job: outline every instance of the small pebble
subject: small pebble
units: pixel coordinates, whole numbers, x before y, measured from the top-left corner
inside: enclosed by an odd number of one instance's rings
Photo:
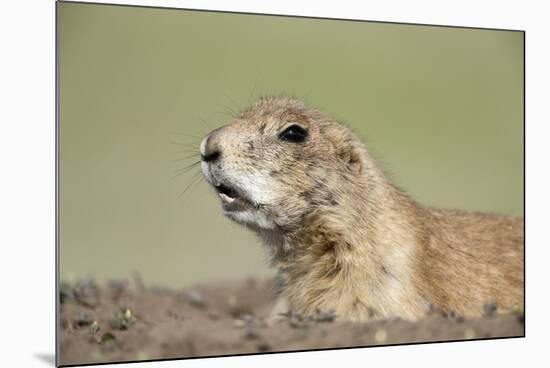
[[[484,304],[483,308],[483,312],[485,316],[489,317],[493,316],[496,312],[497,311],[497,307],[496,303],[492,302],[490,303],[488,303]]]
[[[260,327],[268,327],[268,324],[266,320],[262,318],[259,318],[255,320],[256,325]]]
[[[458,316],[457,315],[454,311],[445,311],[444,310],[443,315],[446,319],[454,319]]]
[[[146,360],[150,359],[150,355],[146,352],[141,351],[136,354],[136,360]]]
[[[381,344],[387,341],[387,333],[384,329],[380,329],[376,331],[375,335],[375,339],[376,343]]]
[[[92,324],[93,323],[93,319],[88,315],[88,313],[82,311],[78,313],[74,319],[74,325],[78,327],[88,326]]]
[[[252,288],[256,287],[257,281],[255,278],[251,277],[248,277],[246,281],[247,288]]]
[[[436,315],[438,311],[438,307],[434,304],[432,303],[428,303],[426,309],[426,315],[431,316]]]
[[[253,322],[255,319],[255,318],[252,314],[246,313],[240,315],[240,318],[246,322],[249,323]]]
[[[471,339],[475,338],[476,334],[474,329],[470,328],[468,328],[465,330],[464,337],[466,339]]]
[[[289,318],[288,320],[289,324],[292,328],[304,328],[308,325],[306,321],[299,316],[294,314],[292,314]]]
[[[105,360],[105,357],[101,352],[97,351],[93,351],[92,354],[92,359],[93,359],[98,362],[101,362]]]
[[[229,295],[227,299],[227,303],[230,308],[235,307],[237,306],[238,302],[237,297],[233,295]]]
[[[98,322],[97,321],[93,321],[89,328],[90,333],[95,335],[96,334],[100,331],[100,327]]]
[[[237,317],[241,315],[243,313],[242,309],[239,304],[238,301],[237,297],[233,295],[230,295],[227,300],[227,302],[229,309],[230,313],[233,317]]]
[[[113,333],[107,332],[99,339],[99,343],[104,346],[105,350],[113,350],[116,346],[116,337],[112,334]]]
[[[525,318],[523,313],[519,313],[521,314],[518,314],[517,318],[519,323],[524,324],[525,322]]]
[[[372,318],[376,317],[377,313],[375,309],[371,307],[368,307],[367,309],[369,318]]]
[[[256,339],[260,337],[260,335],[256,329],[251,327],[250,327],[246,329],[245,334],[245,338],[250,339]]]
[[[234,327],[240,328],[244,328],[247,324],[247,322],[243,320],[239,319],[235,319],[233,323]]]
[[[260,352],[265,352],[270,350],[272,348],[268,344],[264,342],[257,345],[257,350]]]
[[[336,319],[336,315],[334,311],[330,311],[322,312],[318,310],[317,310],[312,319],[316,322],[332,322]]]
[[[191,290],[188,295],[191,305],[192,305],[198,308],[204,308],[206,305],[204,298],[201,292],[197,290]]]
[[[220,316],[217,313],[211,312],[209,313],[208,314],[208,318],[211,320],[219,320]]]
[[[444,318],[448,319],[453,320],[458,323],[461,323],[465,321],[464,317],[458,314],[454,311],[446,311],[442,313],[444,317]]]
[[[179,318],[178,314],[175,312],[171,310],[168,310],[166,313],[167,316],[174,319],[178,320]]]

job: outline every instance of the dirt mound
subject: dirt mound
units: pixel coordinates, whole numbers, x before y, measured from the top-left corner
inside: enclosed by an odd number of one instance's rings
[[[524,336],[523,314],[502,315],[495,312],[496,306],[488,306],[484,318],[469,321],[452,313],[444,315],[435,310],[427,313],[426,318],[414,323],[397,319],[364,323],[340,322],[330,313],[319,313],[308,318],[292,315],[272,326],[267,326],[263,321],[273,302],[271,283],[263,280],[249,279],[238,283],[222,283],[206,285],[181,291],[158,287],[146,288],[139,282],[132,288],[127,281],[111,281],[108,286],[100,287],[91,279],[71,285],[65,283],[61,284],[60,337],[60,361],[62,365],[107,362],[243,354],[273,351],[288,351],[419,342],[519,336]]]

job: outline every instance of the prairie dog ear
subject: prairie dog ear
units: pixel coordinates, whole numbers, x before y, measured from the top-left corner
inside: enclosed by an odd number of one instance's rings
[[[360,149],[353,144],[348,145],[339,152],[339,156],[346,164],[351,172],[357,175],[361,174],[364,169],[364,164],[362,155]]]

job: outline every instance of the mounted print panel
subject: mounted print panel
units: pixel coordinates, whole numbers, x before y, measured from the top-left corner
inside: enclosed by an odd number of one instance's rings
[[[524,32],[516,31],[146,7],[57,2],[58,137],[58,363],[65,366],[89,364],[316,350],[524,336]]]

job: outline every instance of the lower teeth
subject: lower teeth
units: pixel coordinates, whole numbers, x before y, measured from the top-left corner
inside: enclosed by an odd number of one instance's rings
[[[231,203],[236,199],[231,197],[230,197],[223,193],[219,193],[219,195],[224,202]]]

